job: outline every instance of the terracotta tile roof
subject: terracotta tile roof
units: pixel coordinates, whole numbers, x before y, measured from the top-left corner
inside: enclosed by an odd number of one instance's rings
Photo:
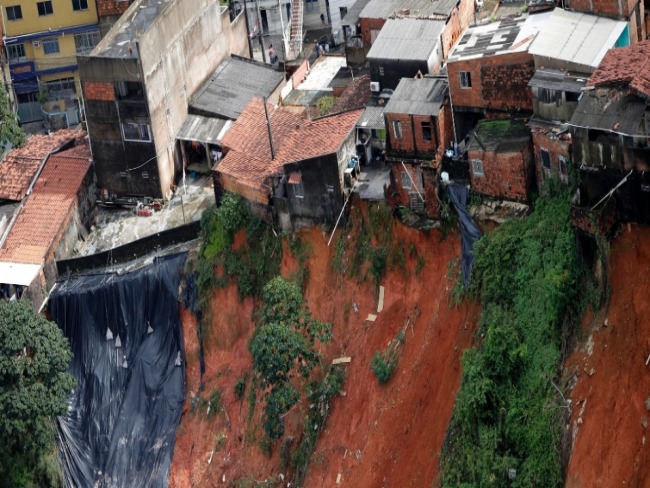
[[[238,183],[258,190],[269,191],[264,189],[268,177],[277,172],[286,164],[336,152],[355,125],[361,114],[361,109],[329,116],[309,121],[294,113],[281,107],[273,110],[270,115],[276,157],[272,161],[269,144],[263,102],[255,97],[249,104],[228,132],[222,142],[227,151],[226,155],[216,168],[217,172],[237,179]]]
[[[90,167],[90,149],[86,140],[73,148],[50,156],[29,197],[10,232],[0,252],[0,261],[24,263],[42,264],[61,228],[67,220],[76,199],[76,195]]]
[[[610,49],[605,56],[589,80],[588,85],[599,87],[602,86],[620,84],[628,84],[630,88],[647,97],[650,97],[650,40],[646,40],[627,47]]]
[[[0,199],[16,201],[20,201],[24,196],[43,159],[50,153],[73,140],[85,136],[85,132],[67,129],[48,135],[36,135],[29,137],[22,147],[13,149],[8,153],[0,163]]]
[[[370,85],[370,79],[369,75],[363,75],[358,77],[348,85],[341,95],[336,101],[331,111],[332,112],[340,112],[360,108],[365,108],[371,96]]]

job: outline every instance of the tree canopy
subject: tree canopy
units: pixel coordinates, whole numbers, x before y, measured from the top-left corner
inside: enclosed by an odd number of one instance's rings
[[[9,97],[4,84],[0,84],[0,145],[5,145],[9,143],[13,146],[19,146],[25,141],[25,133],[19,124],[17,114],[12,111],[9,101]]]
[[[43,457],[51,456],[54,450],[52,418],[66,412],[66,399],[74,384],[74,379],[67,372],[72,356],[68,342],[56,324],[47,320],[43,315],[35,314],[28,303],[0,301],[0,436],[4,439],[0,451],[0,479],[11,480],[10,486],[52,486],[53,481],[45,471],[58,471],[56,466],[43,466]]]

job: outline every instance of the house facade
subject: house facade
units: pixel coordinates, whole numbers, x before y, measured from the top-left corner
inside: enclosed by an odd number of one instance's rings
[[[530,82],[534,113],[529,123],[533,137],[536,172],[539,191],[544,192],[545,181],[551,178],[558,178],[563,184],[568,185],[572,153],[571,135],[568,125],[577,107],[588,79],[601,62],[607,50],[626,42],[626,23],[618,20],[559,9],[552,12],[547,26],[541,30],[529,48],[535,63],[535,73]],[[588,50],[580,46],[589,46]]]
[[[388,89],[394,90],[403,78],[412,78],[418,74],[424,75],[440,71],[443,59],[440,38],[445,25],[443,21],[437,21],[407,18],[387,20],[367,55],[367,60],[370,67],[371,89],[376,97],[381,90]]]
[[[484,118],[500,118],[506,116],[515,116],[522,117],[530,115],[533,109],[532,98],[528,84],[535,71],[533,56],[528,51],[530,44],[549,18],[549,12],[533,15],[523,15],[513,20],[508,19],[468,28],[449,56],[447,65],[450,93],[454,111],[456,136],[458,142],[465,138],[478,121]]]
[[[3,40],[7,62],[5,80],[11,80],[8,91],[22,123],[41,120],[51,114],[53,129],[78,123],[81,119],[79,74],[77,56],[91,51],[100,39],[97,8],[94,0],[75,0],[31,2],[26,0],[3,0],[0,4],[2,8]]]
[[[431,218],[439,219],[439,211],[437,193],[437,173],[444,151],[452,142],[452,121],[447,80],[443,78],[425,77],[421,78],[402,80],[384,110],[385,123],[388,135],[386,160],[391,164],[391,183],[389,191],[391,203],[406,206]]]
[[[535,178],[531,136],[529,130],[523,122],[511,120],[483,120],[478,123],[472,133],[471,141],[468,146],[468,156],[472,189],[484,195],[520,202],[528,203]]]
[[[345,174],[355,152],[355,125],[363,110],[355,110],[331,115],[312,120],[306,120],[299,115],[281,107],[264,107],[263,101],[255,97],[242,113],[224,139],[225,157],[214,170],[215,197],[218,205],[224,192],[231,192],[242,196],[256,214],[275,224],[284,231],[296,229],[303,226],[335,221],[344,203],[345,183]],[[267,113],[269,122],[268,131],[259,129],[265,127]]]
[[[182,157],[176,149],[176,134],[186,118],[190,98],[222,61],[231,54],[247,55],[246,29],[242,14],[231,23],[228,9],[208,0],[175,0],[162,4],[153,0],[139,0],[134,2],[92,53],[79,58],[79,64],[98,187],[110,195],[143,195],[162,197],[169,195],[175,183],[175,178],[182,168]]]

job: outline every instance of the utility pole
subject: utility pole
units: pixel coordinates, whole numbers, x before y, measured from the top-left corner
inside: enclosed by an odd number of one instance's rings
[[[267,62],[266,57],[266,52],[263,37],[263,30],[261,20],[260,8],[259,4],[259,0],[255,0],[256,2],[257,19],[258,23],[259,33],[259,42],[262,52],[262,59],[265,64]]]
[[[264,96],[263,101],[264,107],[267,125],[269,141],[272,160],[276,159],[275,158],[275,152],[274,148],[272,132],[270,118],[268,112],[267,104],[267,100]]]

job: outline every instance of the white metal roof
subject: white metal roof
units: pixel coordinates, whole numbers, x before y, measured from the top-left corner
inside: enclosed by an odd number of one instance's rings
[[[440,36],[445,26],[445,22],[441,21],[406,18],[402,19],[388,19],[381,30],[367,55],[367,59],[417,60],[428,60],[440,41]]]
[[[37,264],[27,264],[7,262],[0,262],[0,283],[25,286],[29,286],[38,274],[41,268],[41,266]]]
[[[532,55],[541,56],[596,68],[608,50],[614,46],[626,27],[626,22],[577,12],[571,12],[556,8],[550,18],[531,45],[529,51]]]

